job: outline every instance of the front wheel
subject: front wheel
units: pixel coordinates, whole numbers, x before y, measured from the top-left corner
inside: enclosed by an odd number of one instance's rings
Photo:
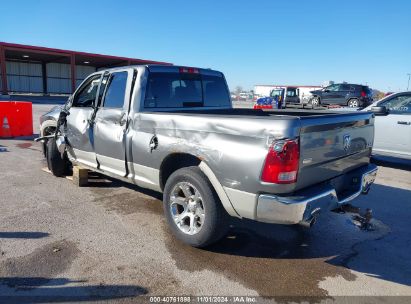
[[[202,171],[197,166],[193,166],[176,170],[168,179],[165,186],[163,197],[164,212],[169,226],[173,234],[181,241],[194,247],[204,247],[217,241],[224,236],[228,228],[227,220],[228,216],[212,186]]]
[[[320,98],[317,96],[313,97],[310,101],[311,105],[314,107],[319,106],[320,104]]]
[[[47,141],[47,145],[46,156],[48,167],[54,176],[60,177],[67,173],[67,169],[69,162],[66,152],[65,151],[63,155],[62,156],[57,147],[56,141],[53,137]]]

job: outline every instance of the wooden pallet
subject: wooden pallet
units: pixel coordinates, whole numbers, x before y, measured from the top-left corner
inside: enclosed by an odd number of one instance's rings
[[[80,187],[87,186],[88,184],[88,175],[89,171],[88,169],[77,166],[73,166],[73,175],[71,176],[63,176],[67,179],[70,180],[76,185]],[[46,167],[45,167],[41,169],[43,171],[51,174],[52,172]]]

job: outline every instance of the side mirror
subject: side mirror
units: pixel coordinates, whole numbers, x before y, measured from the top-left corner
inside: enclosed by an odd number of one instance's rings
[[[372,108],[371,106],[371,111],[376,115],[387,115],[388,113],[388,109],[384,106],[373,106]]]
[[[328,89],[324,89],[323,92],[329,92],[329,90]]]

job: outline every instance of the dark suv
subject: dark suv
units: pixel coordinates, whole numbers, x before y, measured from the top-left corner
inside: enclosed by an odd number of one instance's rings
[[[342,84],[333,84],[320,90],[311,91],[313,96],[310,100],[310,102],[313,106],[317,106],[321,104],[338,105],[342,105],[352,107],[365,107],[372,103],[372,93],[371,89],[367,86],[355,84],[340,83]]]

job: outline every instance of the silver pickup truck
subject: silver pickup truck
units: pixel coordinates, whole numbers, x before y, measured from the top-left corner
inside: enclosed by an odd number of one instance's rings
[[[230,216],[277,224],[311,224],[320,212],[338,208],[363,193],[367,193],[376,176],[377,168],[369,162],[374,134],[374,115],[368,112],[346,113],[283,110],[269,111],[232,108],[229,92],[223,73],[214,70],[173,66],[150,65],[125,67],[99,71],[86,78],[62,109],[56,108],[41,118],[42,132],[40,140],[46,143],[46,155],[49,167],[55,176],[64,175],[68,164],[73,163],[140,186],[163,192],[164,211],[169,225],[175,236],[184,242],[197,247],[205,246],[219,239],[225,234]]]

